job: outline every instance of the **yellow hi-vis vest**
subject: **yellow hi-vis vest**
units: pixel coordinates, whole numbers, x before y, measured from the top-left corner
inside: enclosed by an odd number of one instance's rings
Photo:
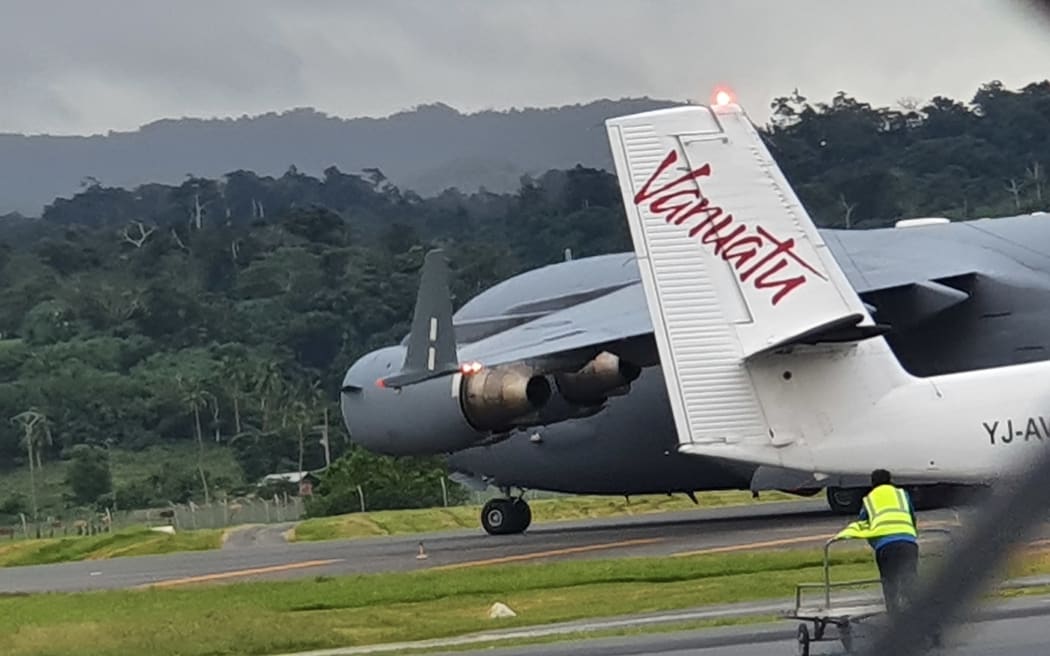
[[[835,537],[841,539],[855,538],[860,539],[872,539],[890,535],[906,534],[916,538],[917,532],[904,491],[891,485],[880,485],[873,490],[862,500],[868,517],[864,520],[852,522]]]

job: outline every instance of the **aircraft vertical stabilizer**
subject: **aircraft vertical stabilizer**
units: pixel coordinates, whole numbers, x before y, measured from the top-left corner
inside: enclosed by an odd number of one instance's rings
[[[870,408],[881,396],[910,380],[882,338],[883,327],[873,324],[869,313],[848,282],[746,115],[737,105],[687,106],[607,120],[610,142],[682,449],[693,452],[778,464],[782,457],[777,448],[819,438],[833,430],[833,414]],[[826,407],[834,403],[832,414],[791,411],[803,407]]]
[[[401,371],[395,376],[385,379],[385,384],[390,387],[402,386],[458,370],[458,363],[449,280],[448,266],[442,250],[436,249],[426,254],[421,271],[421,276],[410,334],[407,342],[405,359]]]

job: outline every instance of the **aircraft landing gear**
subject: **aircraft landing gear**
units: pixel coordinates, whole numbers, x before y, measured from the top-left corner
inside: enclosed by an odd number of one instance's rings
[[[855,515],[860,511],[867,490],[860,488],[846,488],[828,487],[826,491],[828,504],[831,510],[836,514]]]
[[[498,498],[489,500],[484,506],[481,513],[481,523],[486,532],[491,535],[503,535],[523,533],[531,523],[532,518],[531,509],[526,501],[521,498]]]

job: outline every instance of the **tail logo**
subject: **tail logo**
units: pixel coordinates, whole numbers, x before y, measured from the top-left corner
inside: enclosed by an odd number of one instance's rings
[[[703,165],[659,186],[655,186],[657,180],[678,161],[678,153],[673,148],[634,197],[634,203],[640,208],[644,207],[655,216],[662,216],[668,224],[689,227],[688,236],[693,239],[699,236],[700,243],[733,267],[740,281],[752,285],[755,290],[772,290],[771,303],[774,307],[792,292],[809,284],[809,274],[827,282],[826,276],[795,252],[795,238],[779,239],[759,224],[751,227],[737,221],[732,214],[715,205],[703,193],[697,179],[711,176],[712,168],[710,164]]]

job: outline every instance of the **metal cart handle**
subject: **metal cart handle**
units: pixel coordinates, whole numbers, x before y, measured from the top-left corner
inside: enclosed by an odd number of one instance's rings
[[[861,538],[837,537],[833,537],[825,542],[823,550],[823,563],[824,575],[825,597],[825,608],[830,607],[830,592],[831,588],[830,573],[830,549],[832,544],[836,542]],[[919,528],[919,534],[935,533],[952,534],[949,528],[939,527]]]

